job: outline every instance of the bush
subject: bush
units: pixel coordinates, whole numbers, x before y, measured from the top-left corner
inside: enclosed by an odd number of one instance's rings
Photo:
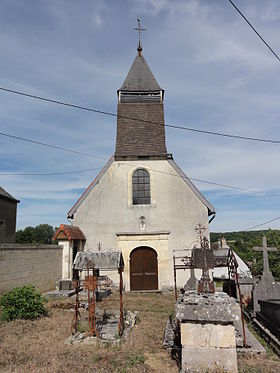
[[[30,319],[32,320],[47,314],[47,311],[44,305],[46,301],[46,299],[42,297],[39,291],[35,290],[34,286],[29,285],[29,286],[18,287],[11,290],[3,294],[0,299],[0,316],[2,320],[9,321],[16,319]]]

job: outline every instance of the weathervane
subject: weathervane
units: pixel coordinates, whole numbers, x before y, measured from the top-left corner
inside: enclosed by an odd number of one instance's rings
[[[134,30],[138,31],[138,45],[137,50],[139,55],[141,55],[142,50],[141,43],[141,32],[146,31],[147,31],[147,29],[141,28],[140,20],[141,19],[137,18],[138,25],[136,29],[135,27]]]

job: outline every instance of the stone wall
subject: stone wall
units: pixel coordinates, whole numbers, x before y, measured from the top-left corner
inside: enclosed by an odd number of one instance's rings
[[[0,293],[11,289],[15,287],[32,284],[41,291],[43,292],[54,289],[57,281],[62,275],[62,246],[56,245],[34,245],[12,244],[2,244],[0,247]]]

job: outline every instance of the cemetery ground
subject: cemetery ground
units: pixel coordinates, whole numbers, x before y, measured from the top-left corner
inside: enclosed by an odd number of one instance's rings
[[[98,342],[94,345],[66,345],[65,340],[70,336],[70,327],[74,312],[67,309],[67,305],[75,300],[72,299],[49,301],[48,305],[49,315],[34,321],[20,320],[9,322],[0,322],[0,372],[55,372],[59,373],[68,372],[117,372],[121,373],[130,372],[178,372],[179,370],[175,361],[170,358],[169,352],[162,347],[162,340],[165,324],[169,315],[174,316],[174,293],[165,294],[155,293],[124,293],[124,307],[132,311],[140,311],[139,319],[126,340],[114,344]],[[269,350],[267,357],[262,356],[256,357],[238,357],[239,371],[244,373],[273,372],[280,371],[280,359]],[[96,305],[99,309],[118,309],[119,303],[119,296],[117,292]]]

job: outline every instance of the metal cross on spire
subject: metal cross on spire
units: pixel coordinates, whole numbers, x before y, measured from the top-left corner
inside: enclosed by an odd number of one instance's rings
[[[140,20],[141,19],[137,18],[138,25],[136,29],[135,27],[134,30],[138,31],[138,45],[137,50],[139,55],[141,55],[142,50],[141,41],[141,32],[146,31],[148,30],[144,28],[141,28]]]

